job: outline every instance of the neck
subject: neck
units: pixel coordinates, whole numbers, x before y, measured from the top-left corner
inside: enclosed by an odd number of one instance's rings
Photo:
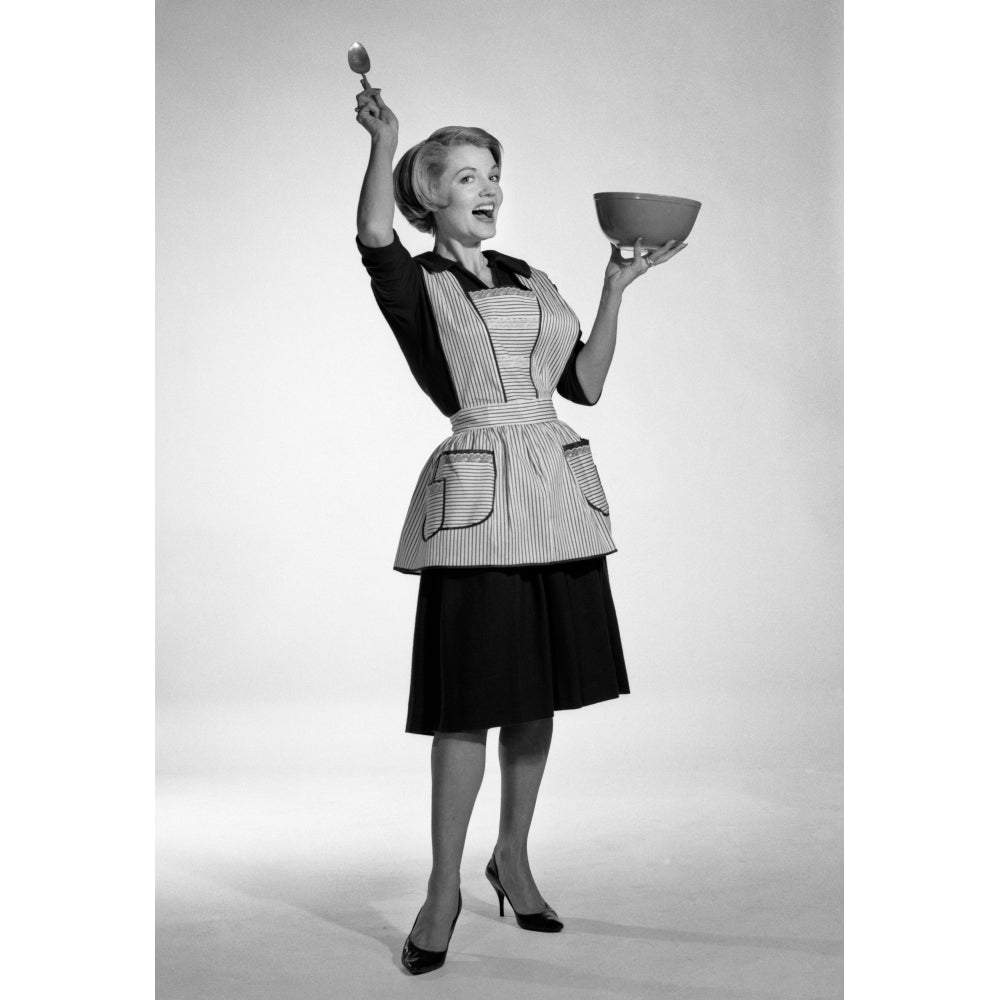
[[[434,247],[434,252],[449,259],[457,262],[473,274],[478,274],[484,262],[480,241],[470,245],[464,245],[453,237],[442,237],[438,235]]]

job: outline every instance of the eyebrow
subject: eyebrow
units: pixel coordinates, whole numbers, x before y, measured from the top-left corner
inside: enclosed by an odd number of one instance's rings
[[[461,173],[466,170],[471,170],[475,171],[477,169],[472,166],[465,166],[455,171],[455,173],[451,176],[456,177]],[[495,162],[490,168],[489,172],[499,171],[500,169],[498,165]]]

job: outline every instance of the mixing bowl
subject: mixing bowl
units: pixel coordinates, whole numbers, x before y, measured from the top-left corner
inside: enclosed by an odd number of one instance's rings
[[[644,247],[661,246],[671,240],[679,242],[686,240],[693,227],[701,206],[701,202],[681,197],[629,192],[602,192],[594,194],[599,225],[608,239],[618,247],[631,247],[638,237],[642,237]]]

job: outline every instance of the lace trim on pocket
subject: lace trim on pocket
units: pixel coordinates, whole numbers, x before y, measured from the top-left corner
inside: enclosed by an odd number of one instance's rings
[[[564,454],[572,474],[588,504],[605,516],[609,516],[609,505],[591,453],[590,444],[586,438],[563,446]]]

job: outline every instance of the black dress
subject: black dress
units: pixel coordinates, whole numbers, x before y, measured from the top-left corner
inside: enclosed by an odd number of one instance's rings
[[[512,567],[426,567],[421,570],[417,602],[406,732],[425,734],[481,729],[553,717],[553,711],[578,708],[630,692],[605,555],[571,561]],[[413,259],[395,236],[391,246],[371,249],[357,241],[377,302],[397,340],[418,383],[447,417],[460,409],[420,270],[421,265],[438,270],[449,268],[467,292],[488,286],[456,263],[432,253]],[[574,363],[583,343],[580,333],[555,391],[574,402],[592,406],[578,380]],[[523,263],[488,251],[494,286],[516,285],[515,272]]]

